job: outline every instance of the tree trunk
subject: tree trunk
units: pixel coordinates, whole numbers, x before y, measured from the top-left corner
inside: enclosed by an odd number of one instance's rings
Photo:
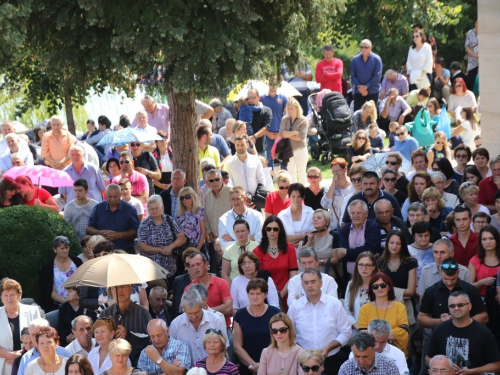
[[[196,131],[197,128],[195,110],[195,103],[194,90],[187,93],[177,93],[170,82],[168,85],[169,89],[170,122],[171,130],[171,143],[173,150],[173,163],[175,169],[183,169],[186,173],[186,185],[191,187],[199,194],[199,170],[198,151]]]
[[[73,111],[73,105],[71,93],[70,89],[68,85],[65,85],[64,93],[65,99],[65,109],[67,121],[68,129],[72,134],[76,136],[76,131],[74,118]]]

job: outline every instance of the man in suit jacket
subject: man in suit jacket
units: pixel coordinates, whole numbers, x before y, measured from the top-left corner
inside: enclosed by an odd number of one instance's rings
[[[172,317],[168,308],[167,303],[168,299],[168,295],[167,291],[164,287],[160,286],[155,286],[150,290],[149,295],[149,310],[151,315],[153,319],[161,319],[165,321],[168,327],[172,321]]]
[[[164,213],[170,216],[175,220],[177,216],[178,208],[178,198],[180,190],[185,186],[186,180],[186,172],[180,169],[177,169],[172,172],[171,179],[171,187],[161,192],[160,195],[163,201]]]

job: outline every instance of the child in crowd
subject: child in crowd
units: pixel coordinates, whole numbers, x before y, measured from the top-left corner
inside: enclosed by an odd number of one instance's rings
[[[369,125],[368,129],[370,144],[373,152],[376,153],[381,151],[384,147],[383,140],[380,134],[379,133],[379,129],[376,123],[373,123]]]
[[[393,148],[395,144],[396,133],[396,129],[399,124],[395,121],[391,121],[389,125],[389,148]]]
[[[422,269],[426,265],[434,262],[433,251],[433,245],[430,241],[431,231],[432,231],[430,223],[423,221],[414,224],[412,228],[412,233],[414,236],[415,242],[408,246],[408,250],[411,256],[418,260],[417,274],[417,279],[419,279]]]
[[[255,105],[249,105],[248,102],[248,98],[245,98],[245,99],[241,105],[240,104],[238,115],[238,119],[250,125],[253,119],[253,113],[261,111],[261,106]]]

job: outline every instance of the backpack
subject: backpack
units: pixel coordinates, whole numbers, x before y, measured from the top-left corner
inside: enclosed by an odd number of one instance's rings
[[[322,106],[320,110],[320,114],[322,121],[322,126],[328,137],[332,137],[334,134],[338,134],[350,127],[352,123],[351,118],[351,112],[349,106],[340,92],[332,92],[325,95],[322,101]]]

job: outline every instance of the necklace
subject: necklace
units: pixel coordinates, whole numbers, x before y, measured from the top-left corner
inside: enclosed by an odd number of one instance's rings
[[[265,312],[266,309],[264,305],[264,307],[262,311],[258,314],[254,312],[252,307],[253,306],[249,305],[249,309],[252,316],[257,317],[258,317],[262,316]]]
[[[384,315],[383,320],[385,320],[385,319],[389,305],[389,301],[388,299],[387,304]],[[380,319],[379,316],[377,304],[375,299],[374,303],[376,308],[377,314],[377,318]]]
[[[56,371],[56,366],[58,362],[58,358],[56,356],[56,360],[54,361],[52,374],[54,375]],[[45,367],[46,369],[48,365],[47,363],[46,365],[43,358],[41,358],[42,364],[44,367],[43,371],[44,371],[45,375],[47,372],[45,371]]]
[[[215,363],[209,363],[208,359],[207,357],[206,364],[213,367],[214,367],[219,365],[223,363],[225,363],[226,359],[227,358],[223,358],[223,360],[219,362]]]
[[[387,263],[388,269],[392,272],[396,272],[399,268],[401,264],[401,261],[400,261],[395,265],[394,266],[390,264],[390,262]]]
[[[274,247],[268,246],[268,252],[274,257],[278,254],[279,250],[278,246]]]

